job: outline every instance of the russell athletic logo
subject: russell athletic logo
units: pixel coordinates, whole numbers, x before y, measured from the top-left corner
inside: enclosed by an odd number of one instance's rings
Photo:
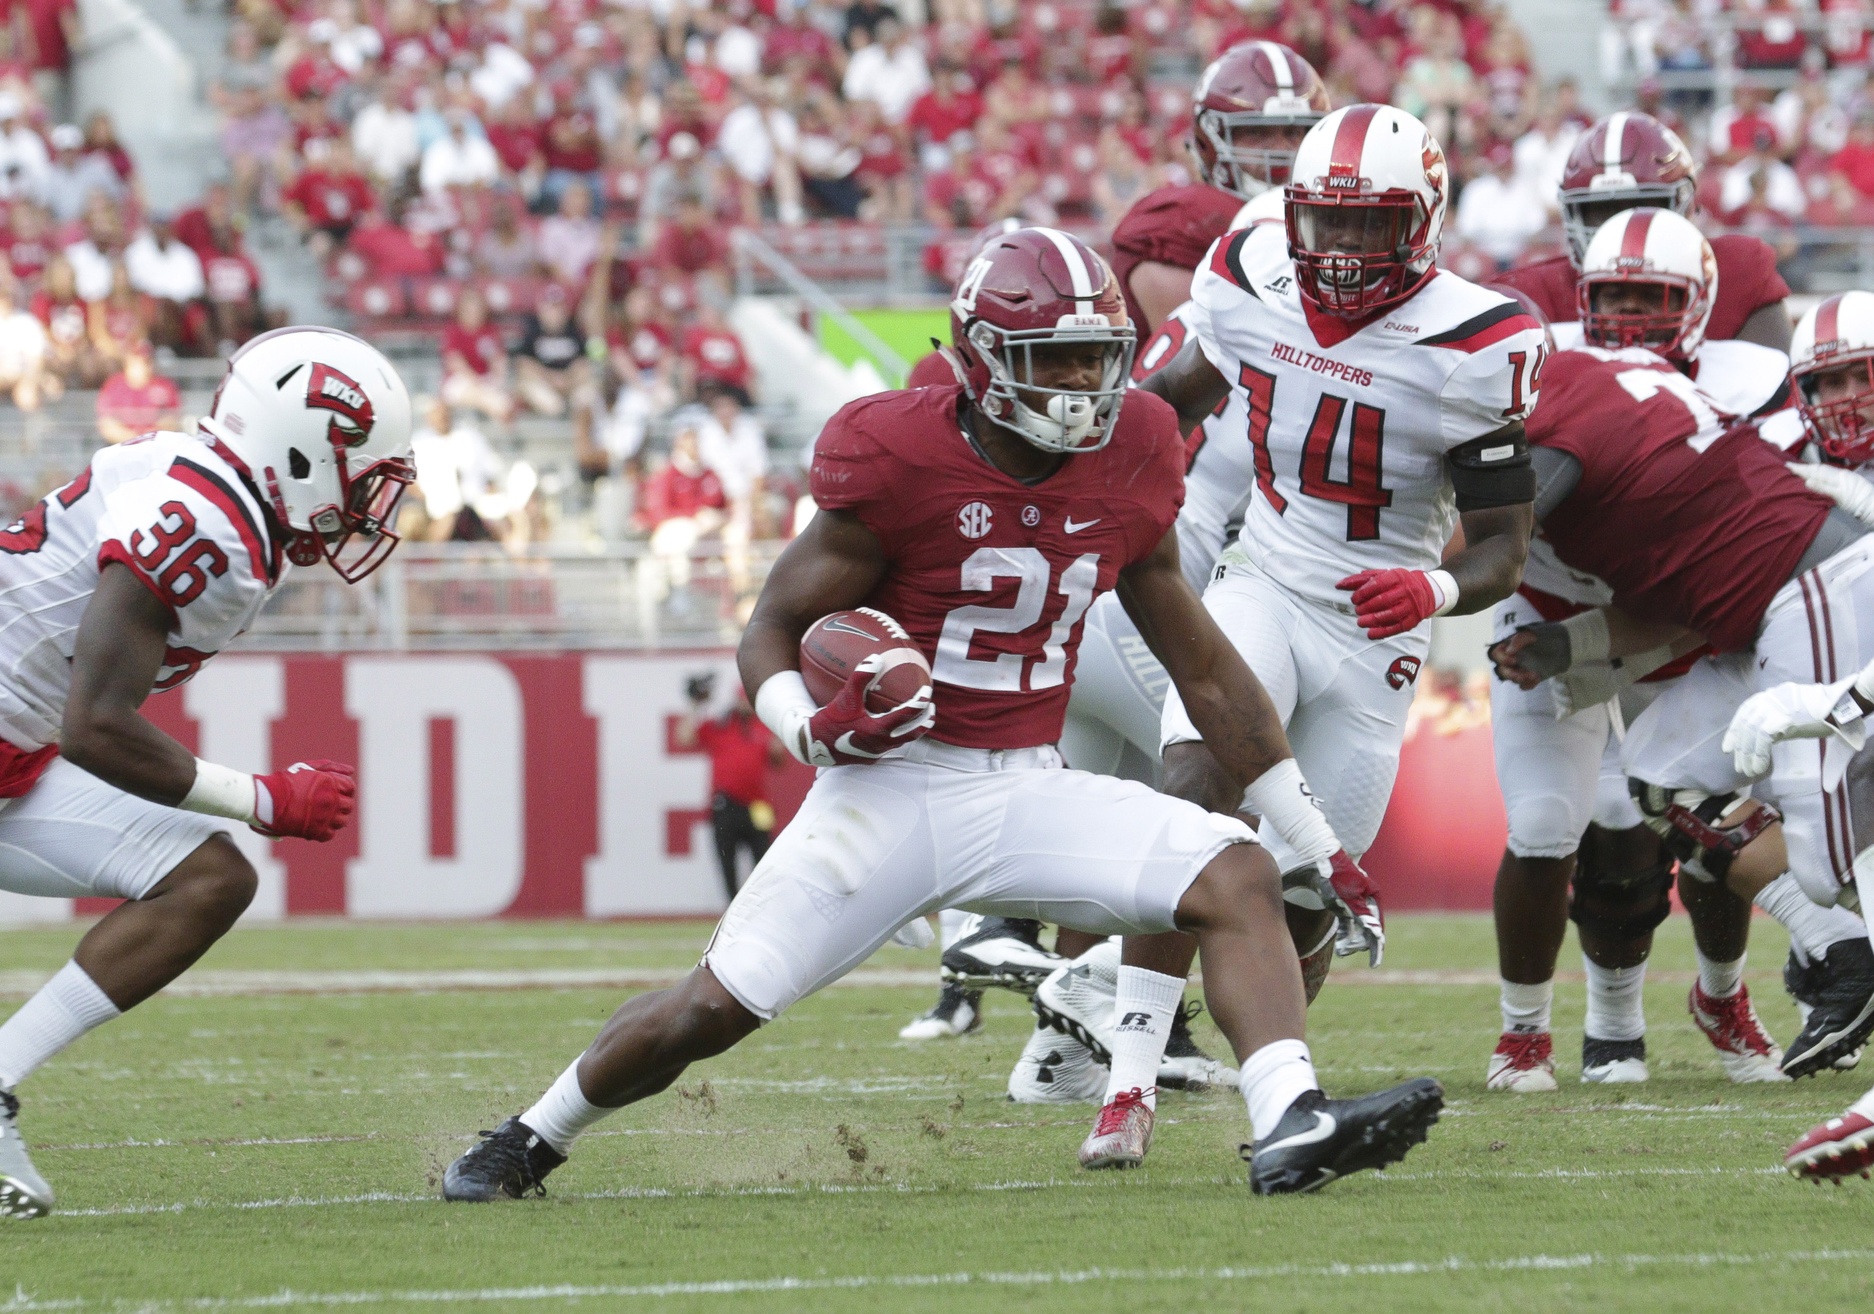
[[[1128,1012],[1122,1017],[1115,1030],[1149,1030],[1151,1023],[1151,1015],[1146,1012]]]
[[[1421,668],[1420,658],[1409,656],[1400,656],[1393,661],[1386,674],[1386,680],[1390,687],[1396,690],[1402,690],[1415,683]]]

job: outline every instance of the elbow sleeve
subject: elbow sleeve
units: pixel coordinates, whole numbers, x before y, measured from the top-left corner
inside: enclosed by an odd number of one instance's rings
[[[1536,496],[1536,477],[1525,438],[1519,425],[1513,432],[1494,434],[1459,445],[1446,453],[1447,464],[1459,512],[1465,512],[1531,502]]]

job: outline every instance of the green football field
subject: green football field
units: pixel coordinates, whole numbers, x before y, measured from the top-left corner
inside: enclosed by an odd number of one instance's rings
[[[1683,1010],[1692,957],[1683,917],[1663,927],[1649,991],[1653,1080],[1643,1087],[1583,1088],[1573,1078],[1583,997],[1577,971],[1557,992],[1564,1089],[1551,1096],[1485,1095],[1480,1079],[1497,1028],[1489,924],[1479,917],[1394,917],[1387,972],[1340,966],[1311,1015],[1313,1051],[1330,1091],[1352,1094],[1425,1072],[1446,1082],[1450,1106],[1429,1142],[1391,1172],[1348,1179],[1311,1198],[1252,1198],[1235,1152],[1248,1124],[1237,1094],[1164,1095],[1152,1158],[1135,1174],[1083,1174],[1073,1161],[1090,1109],[1009,1105],[1003,1081],[1030,1022],[1022,999],[991,994],[986,1028],[961,1042],[900,1043],[896,1029],[929,1002],[932,954],[894,949],[659,1097],[602,1123],[551,1181],[549,1198],[496,1206],[448,1206],[435,1197],[442,1167],[481,1129],[532,1101],[629,989],[688,966],[708,933],[705,924],[306,925],[236,932],[172,992],[80,1042],[23,1086],[23,1128],[60,1199],[54,1217],[0,1225],[0,1311],[475,1307],[492,1310],[1459,1309],[1874,1308],[1874,1183],[1816,1189],[1777,1168],[1785,1144],[1859,1095],[1874,1069],[1775,1087],[1730,1087]],[[0,932],[0,986],[12,997],[66,958],[75,929]],[[1751,982],[1769,1026],[1787,1040],[1796,1019],[1776,980],[1784,945],[1774,925],[1758,919]]]

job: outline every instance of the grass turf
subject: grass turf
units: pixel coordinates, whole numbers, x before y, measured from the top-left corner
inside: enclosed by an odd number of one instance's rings
[[[62,1212],[35,1223],[0,1223],[0,1311],[94,1308],[406,1308],[460,1302],[490,1309],[1066,1309],[1105,1299],[1132,1309],[1385,1307],[1700,1310],[1747,1307],[1867,1308],[1874,1299],[1874,1192],[1804,1187],[1776,1171],[1785,1144],[1859,1095],[1873,1069],[1786,1086],[1732,1087],[1684,1013],[1684,984],[1649,985],[1651,1084],[1585,1089],[1572,1079],[1582,987],[1558,987],[1562,1091],[1548,1096],[1485,1095],[1481,1075],[1498,1026],[1490,985],[1350,985],[1361,969],[1341,964],[1310,1018],[1314,1054],[1330,1091],[1354,1093],[1427,1072],[1446,1082],[1448,1115],[1404,1165],[1299,1199],[1253,1199],[1234,1151],[1248,1124],[1235,1093],[1163,1096],[1152,1159],[1134,1174],[1082,1174],[1072,1160],[1089,1107],[1015,1107],[1003,1099],[1005,1074],[1031,1022],[1020,998],[990,993],[985,1029],[959,1042],[900,1043],[896,1028],[931,1001],[929,987],[832,988],[659,1097],[618,1114],[585,1139],[544,1200],[489,1207],[445,1206],[433,1197],[442,1168],[476,1130],[529,1103],[618,1003],[618,992],[580,989],[157,999],[64,1053],[23,1086],[24,1128]],[[695,959],[706,925],[504,923],[463,926],[297,926],[237,931],[202,969],[681,967]],[[1480,917],[1400,917],[1392,920],[1388,968],[1491,969],[1490,925]],[[1775,979],[1784,947],[1777,927],[1758,918],[1751,981],[1768,1025],[1787,1040],[1797,1022]],[[71,927],[0,932],[0,968],[54,970],[76,938]],[[1655,973],[1691,969],[1687,924],[1676,917],[1661,931]],[[888,948],[872,967],[912,968],[935,957]]]

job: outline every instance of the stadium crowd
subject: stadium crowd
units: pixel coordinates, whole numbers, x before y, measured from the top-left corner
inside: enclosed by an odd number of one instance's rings
[[[1421,117],[1446,147],[1458,196],[1443,262],[1474,277],[1559,249],[1554,193],[1564,158],[1591,114],[1568,79],[1542,80],[1526,32],[1489,0],[1039,0],[712,0],[554,0],[235,0],[224,61],[209,74],[226,173],[180,214],[152,213],[107,114],[61,123],[64,92],[36,52],[51,41],[26,5],[0,43],[0,194],[8,269],[0,286],[0,391],[28,411],[70,389],[99,389],[99,437],[112,442],[179,408],[177,389],[152,368],[152,351],[216,357],[275,322],[246,242],[251,222],[283,220],[325,268],[329,298],[376,340],[434,345],[443,362],[430,465],[455,472],[425,495],[424,538],[529,537],[511,495],[534,474],[503,470],[485,435],[526,417],[558,431],[591,495],[584,533],[659,541],[672,561],[701,537],[757,538],[785,532],[797,482],[791,460],[770,468],[753,366],[727,315],[735,279],[730,230],[746,226],[795,256],[915,232],[931,291],[950,286],[975,231],[1001,217],[1062,226],[1099,241],[1133,202],[1161,184],[1189,181],[1190,91],[1198,71],[1222,48],[1263,37],[1288,43],[1322,71],[1334,102],[1390,101]],[[1604,32],[1607,73],[1693,144],[1704,208],[1716,223],[1766,235],[1790,255],[1797,225],[1874,225],[1874,96],[1867,91],[1871,0],[1616,0]],[[53,5],[59,60],[80,40],[72,10]]]

